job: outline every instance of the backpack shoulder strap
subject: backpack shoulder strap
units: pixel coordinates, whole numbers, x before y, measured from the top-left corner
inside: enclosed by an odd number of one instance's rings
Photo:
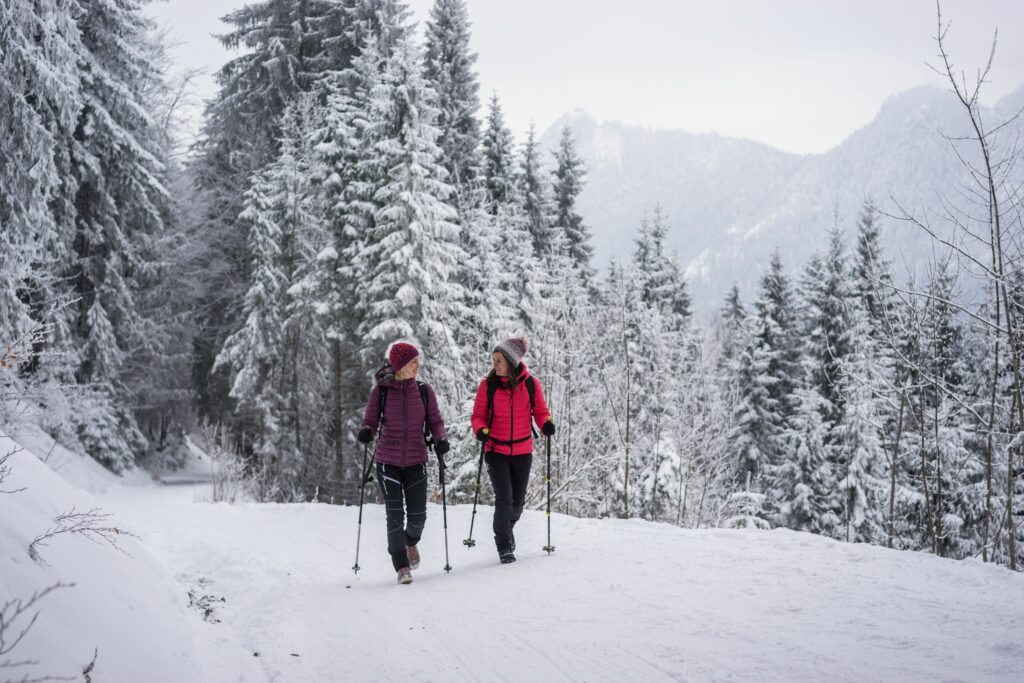
[[[529,397],[531,408],[531,416],[535,406],[535,383],[532,374],[525,379],[524,383],[526,387]]]
[[[530,406],[530,412],[529,421],[534,439],[539,437],[539,436],[534,425],[533,415],[535,408],[535,384],[533,376],[529,375],[524,381],[529,396]]]
[[[378,411],[379,425],[379,430],[383,432],[384,419],[384,415],[386,403],[388,388],[386,385],[380,385],[379,388]]]
[[[417,380],[417,383],[419,391],[424,408],[424,417],[423,432],[425,441],[428,449],[434,445],[427,421],[429,416],[429,396],[427,386],[427,384],[421,381]]]

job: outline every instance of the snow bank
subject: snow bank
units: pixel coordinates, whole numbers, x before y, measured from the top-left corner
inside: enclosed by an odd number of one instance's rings
[[[4,638],[9,646],[37,613],[38,617],[22,641],[0,661],[18,662],[33,661],[37,664],[0,669],[0,679],[20,680],[24,677],[64,676],[81,681],[83,671],[96,655],[91,675],[94,681],[200,681],[193,643],[193,623],[199,618],[187,610],[188,598],[181,586],[171,579],[161,564],[132,536],[112,534],[123,553],[101,540],[63,532],[40,549],[41,562],[31,560],[27,549],[36,537],[55,527],[58,515],[74,510],[81,513],[103,506],[92,495],[72,486],[28,450],[21,450],[9,437],[0,437],[0,457],[15,450],[6,463],[11,469],[0,494],[0,556],[3,564],[0,583],[0,602],[6,604],[5,619],[10,618],[14,601],[28,602],[33,595],[61,583],[11,624]],[[51,462],[64,464],[59,469],[94,487],[107,488],[113,475],[100,473],[94,460],[54,450],[50,454]],[[131,520],[109,516],[101,525],[135,532]],[[37,438],[29,437],[26,441],[38,443]]]

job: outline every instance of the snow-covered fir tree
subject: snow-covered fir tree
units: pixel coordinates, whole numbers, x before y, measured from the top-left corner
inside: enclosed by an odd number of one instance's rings
[[[59,0],[36,2],[10,0],[0,10],[0,105],[0,117],[8,128],[0,140],[0,223],[0,339],[15,340],[31,328],[30,317],[40,302],[56,299],[53,259],[65,255],[69,240],[49,203],[59,201],[62,185],[72,179],[64,175],[59,158],[66,155],[81,104],[80,86],[75,65],[82,50],[73,14],[78,4]]]
[[[527,219],[535,255],[539,257],[547,250],[551,249],[553,238],[554,207],[552,202],[551,187],[543,165],[534,125],[531,123],[520,155],[518,182],[516,195],[520,200],[523,212]]]
[[[483,134],[481,145],[481,166],[480,175],[486,189],[488,206],[495,214],[500,206],[511,204],[515,197],[516,183],[515,157],[513,151],[513,140],[511,132],[505,125],[503,112],[496,93],[493,93],[490,101],[486,127]]]
[[[457,189],[473,180],[477,163],[476,157],[480,136],[480,129],[476,114],[479,108],[479,85],[474,66],[478,56],[470,51],[469,43],[471,32],[467,6],[465,0],[435,0],[426,25],[426,41],[424,59],[424,76],[437,95],[438,118],[436,124],[441,132],[438,142],[446,168],[453,184]]]
[[[555,167],[553,171],[553,190],[555,205],[554,229],[564,234],[570,254],[590,285],[594,274],[591,262],[593,251],[589,229],[577,212],[576,205],[577,198],[582,190],[586,173],[582,159],[579,155],[571,128],[565,125],[561,132],[559,146],[555,153]]]
[[[749,473],[752,490],[761,491],[771,488],[774,469],[784,458],[782,438],[795,406],[795,390],[803,384],[792,290],[782,266],[781,257],[776,253],[772,257],[768,272],[762,277],[760,290],[753,314],[748,318],[749,342],[740,359],[739,383],[740,395],[735,411],[732,445],[736,460],[736,486],[746,480]]]
[[[841,368],[850,350],[850,323],[848,311],[851,302],[847,283],[849,279],[842,231],[836,228],[829,232],[829,249],[822,260],[812,259],[805,277],[804,294],[804,360],[810,386],[825,400],[819,406],[829,427],[833,428],[842,420],[844,413],[844,395],[840,380]]]
[[[382,358],[389,342],[401,338],[411,339],[422,348],[429,364],[424,373],[443,397],[454,396],[456,385],[464,380],[462,352],[456,347],[452,332],[465,319],[465,292],[459,281],[451,277],[465,258],[455,209],[449,202],[453,194],[436,142],[439,132],[433,123],[436,115],[433,105],[434,95],[422,76],[417,48],[405,41],[399,43],[380,76],[380,81],[370,89],[369,134],[384,174],[373,194],[374,223],[359,257],[365,277],[358,290],[357,302],[362,318],[359,330],[368,359]]]

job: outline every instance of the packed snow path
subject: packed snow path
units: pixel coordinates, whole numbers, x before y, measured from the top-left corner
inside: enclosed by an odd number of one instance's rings
[[[845,681],[1024,680],[1024,576],[978,562],[963,563],[785,531],[686,530],[646,522],[553,517],[555,554],[546,556],[544,514],[528,511],[517,528],[518,563],[499,565],[489,531],[491,508],[480,507],[472,550],[462,544],[470,521],[470,505],[449,506],[449,547],[453,572],[445,574],[440,506],[431,506],[422,548],[423,562],[412,585],[398,586],[386,552],[382,507],[369,504],[364,511],[360,574],[353,576],[357,509],[317,504],[282,505],[201,503],[203,486],[114,488],[104,496],[106,506],[134,525],[148,547],[182,583],[226,600],[213,613],[221,622],[208,627],[222,645],[199,655],[212,680],[234,680],[257,660],[268,681],[613,681],[814,680]]]

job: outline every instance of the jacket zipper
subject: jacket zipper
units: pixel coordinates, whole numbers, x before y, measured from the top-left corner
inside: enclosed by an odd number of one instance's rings
[[[510,425],[509,448],[509,456],[512,456],[514,451],[514,443],[515,439],[514,432],[514,388],[510,383],[509,387],[510,399]]]
[[[405,467],[407,449],[408,445],[408,397],[407,386],[404,386],[402,391],[403,397],[403,441],[402,452],[400,461],[402,467]]]

